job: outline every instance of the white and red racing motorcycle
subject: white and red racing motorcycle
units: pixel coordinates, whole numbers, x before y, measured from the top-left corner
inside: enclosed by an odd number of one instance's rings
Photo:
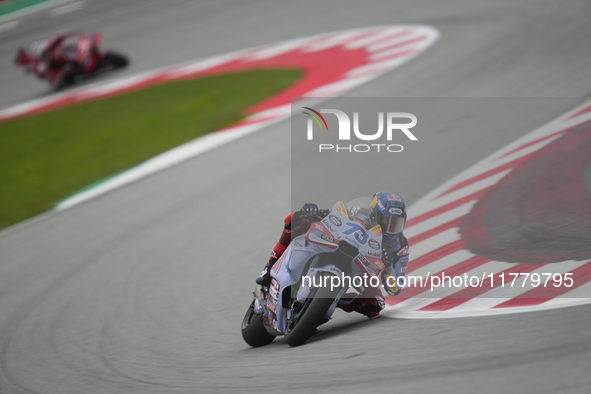
[[[322,211],[305,234],[295,237],[287,249],[271,270],[271,286],[257,286],[253,294],[254,298],[242,322],[242,334],[245,341],[251,346],[256,347],[270,344],[277,336],[284,335],[286,343],[292,346],[302,345],[317,331],[317,327],[329,321],[337,306],[349,304],[364,291],[366,285],[379,286],[381,273],[386,268],[381,259],[382,232],[379,225],[369,229],[365,226],[370,198],[360,197],[347,203],[339,202],[330,210]]]

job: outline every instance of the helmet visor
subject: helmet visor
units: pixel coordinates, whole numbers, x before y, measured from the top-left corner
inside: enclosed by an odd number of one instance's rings
[[[404,217],[386,216],[382,216],[380,222],[381,227],[384,232],[389,235],[393,235],[398,234],[403,231],[405,223],[406,218]]]

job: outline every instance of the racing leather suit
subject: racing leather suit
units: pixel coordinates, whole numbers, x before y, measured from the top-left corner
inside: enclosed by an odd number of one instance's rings
[[[31,48],[27,51],[22,50],[22,55],[20,52],[16,64],[23,66],[28,66],[35,74],[40,79],[48,80],[53,88],[57,85],[61,76],[66,71],[62,69],[63,59],[55,52],[63,40],[71,36],[76,37],[77,33],[57,34],[53,39],[35,42],[31,46]]]

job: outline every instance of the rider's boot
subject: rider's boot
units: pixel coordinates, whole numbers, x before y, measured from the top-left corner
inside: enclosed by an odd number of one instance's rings
[[[355,311],[364,315],[370,318],[378,316],[385,307],[385,300],[378,289],[370,286],[357,298],[347,305],[338,306],[342,309],[347,312]]]
[[[354,300],[349,304],[338,306],[343,310],[349,313],[354,311],[362,314],[370,318],[378,316],[385,306],[385,302],[382,296],[375,296],[375,298],[358,298]]]
[[[278,258],[271,258],[266,265],[264,269],[261,273],[256,279],[256,283],[262,286],[269,286],[271,282],[270,273],[270,271],[273,266],[276,262]]]

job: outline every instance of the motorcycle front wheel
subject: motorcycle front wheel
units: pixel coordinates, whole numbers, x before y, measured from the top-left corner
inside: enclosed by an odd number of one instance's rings
[[[275,336],[271,335],[264,326],[262,315],[256,314],[254,310],[254,300],[253,300],[244,317],[241,329],[243,338],[247,344],[253,347],[260,347],[271,343],[275,338]]]
[[[303,345],[316,331],[317,327],[323,323],[325,316],[336,297],[340,289],[336,288],[332,290],[328,287],[321,287],[302,304],[297,305],[296,308],[292,308],[292,312],[291,317],[288,322],[288,331],[285,335],[285,341],[288,345],[293,347]],[[331,283],[328,279],[325,283]]]

